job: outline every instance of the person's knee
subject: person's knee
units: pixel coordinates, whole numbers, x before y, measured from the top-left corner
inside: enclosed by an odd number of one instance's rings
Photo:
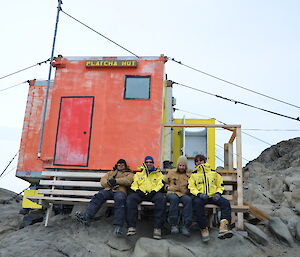
[[[167,196],[167,200],[170,202],[179,202],[179,197],[175,194],[168,194]]]
[[[98,200],[102,200],[105,199],[104,195],[104,191],[103,193],[104,190],[102,190],[100,191],[96,194],[95,193],[94,198]]]
[[[124,202],[126,201],[126,194],[122,192],[117,192],[119,193],[115,193],[114,198],[115,201]]]
[[[192,206],[192,199],[189,197],[188,197],[183,200],[183,204],[186,206]]]
[[[200,206],[204,206],[205,204],[205,202],[201,199],[197,197],[195,197],[193,203],[195,204],[193,205]]]
[[[230,208],[230,201],[223,197],[221,197],[219,201],[221,203],[219,204],[226,208]]]
[[[137,205],[138,201],[137,197],[133,194],[131,194],[127,197],[126,202],[128,206]]]
[[[166,200],[162,193],[159,192],[153,199],[154,204],[158,206],[164,206],[166,204]]]

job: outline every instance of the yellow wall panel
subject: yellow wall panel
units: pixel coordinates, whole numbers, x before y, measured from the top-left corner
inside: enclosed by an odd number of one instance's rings
[[[27,199],[27,196],[45,196],[42,194],[38,194],[38,191],[36,190],[26,190],[24,193],[22,205],[23,209],[24,208],[41,209],[42,207],[42,205],[40,205]]]

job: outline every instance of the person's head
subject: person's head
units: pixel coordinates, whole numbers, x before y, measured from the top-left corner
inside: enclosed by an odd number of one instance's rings
[[[180,156],[177,161],[177,172],[184,173],[186,172],[187,168],[187,158],[184,156]]]
[[[207,159],[204,155],[200,154],[199,154],[195,156],[195,160],[194,161],[196,166],[198,166],[198,165],[206,163]]]
[[[144,162],[148,168],[148,170],[152,170],[154,166],[154,160],[152,156],[146,156],[144,160]]]
[[[125,160],[123,159],[119,159],[115,165],[114,168],[115,170],[119,170],[120,171],[129,169]]]

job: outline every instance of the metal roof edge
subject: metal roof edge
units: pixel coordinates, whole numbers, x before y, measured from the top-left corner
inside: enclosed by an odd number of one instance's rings
[[[158,60],[162,57],[160,56],[144,56],[140,57],[130,56],[66,56],[63,58],[65,58],[70,61],[74,61],[91,60]]]

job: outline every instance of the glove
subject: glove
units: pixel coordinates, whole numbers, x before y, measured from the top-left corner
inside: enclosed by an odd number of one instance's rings
[[[209,197],[207,194],[199,193],[197,195],[199,198],[203,200],[207,200]]]
[[[117,186],[116,179],[114,178],[112,178],[108,180],[108,185],[113,188]]]
[[[150,198],[151,198],[157,193],[155,192],[157,191],[153,190],[151,192],[146,195]]]
[[[221,194],[220,193],[216,193],[212,198],[214,201],[218,201],[221,197]]]
[[[145,193],[139,189],[138,188],[135,192],[141,197],[145,197]]]

